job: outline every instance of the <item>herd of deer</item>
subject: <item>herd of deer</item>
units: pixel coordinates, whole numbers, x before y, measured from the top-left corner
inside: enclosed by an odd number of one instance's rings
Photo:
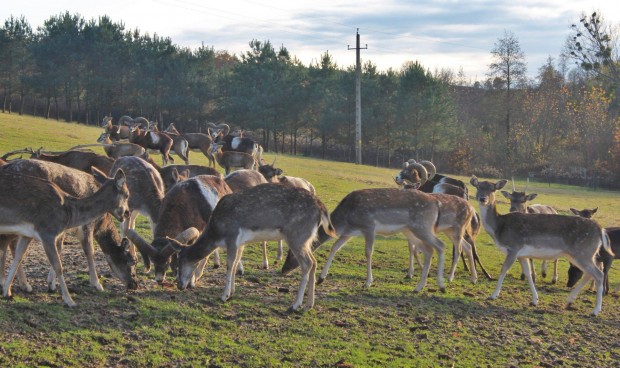
[[[103,290],[95,270],[93,240],[97,241],[114,275],[129,289],[137,288],[135,247],[141,253],[147,273],[153,266],[156,281],[163,282],[169,268],[176,272],[178,289],[194,287],[212,253],[216,268],[220,264],[218,248],[226,248],[226,284],[221,300],[229,300],[235,291],[235,273],[243,273],[242,256],[245,243],[263,242],[263,267],[268,268],[266,241],[280,240],[277,260],[282,256],[282,240],[286,241],[289,251],[282,269],[285,274],[300,266],[302,277],[296,300],[289,310],[298,310],[307,294],[305,309],[313,308],[315,285],[324,282],[336,253],[355,235],[365,238],[367,266],[366,288],[372,285],[372,255],[376,234],[402,233],[407,239],[410,252],[408,278],[412,277],[416,260],[421,267],[418,251],[425,255],[421,278],[414,290],[419,293],[426,285],[433,253],[438,253],[437,276],[440,290],[444,291],[444,243],[436,236],[442,232],[453,244],[452,260],[448,280],[453,280],[459,257],[465,252],[472,283],[477,281],[477,265],[487,278],[492,279],[481,263],[476,250],[475,240],[482,226],[506,256],[496,288],[490,298],[498,298],[507,271],[518,258],[532,293],[532,305],[538,302],[531,259],[555,260],[562,256],[570,260],[569,284],[575,284],[581,276],[586,275],[568,296],[568,305],[572,303],[589,280],[593,280],[597,289],[594,316],[601,312],[603,293],[608,291],[607,273],[615,254],[620,254],[620,228],[603,229],[591,217],[596,210],[572,211],[579,216],[564,216],[547,206],[525,204],[537,196],[523,192],[500,192],[511,201],[510,213],[498,214],[495,195],[508,181],[480,181],[474,175],[469,182],[475,188],[480,216],[468,201],[467,186],[462,181],[440,175],[431,162],[409,160],[394,179],[400,188],[378,188],[357,190],[348,194],[330,214],[317,196],[314,186],[305,179],[281,175],[283,171],[260,159],[262,149],[252,139],[230,135],[227,124],[209,125],[209,134],[193,133],[180,134],[172,125],[163,133],[143,118],[122,117],[115,126],[109,117],[104,120],[105,133],[99,138],[108,157],[81,150],[52,153],[29,149],[10,152],[0,159],[0,185],[5,193],[0,202],[0,281],[4,297],[10,298],[14,278],[25,291],[32,292],[21,263],[32,240],[40,241],[51,264],[47,286],[54,291],[59,284],[66,305],[75,306],[65,282],[60,254],[67,230],[75,228],[88,262],[90,282],[97,290]],[[319,278],[315,280],[317,262],[312,252],[331,238],[336,238]],[[137,214],[145,215],[151,223],[152,242],[142,238],[134,229]],[[209,159],[209,167],[188,164],[189,149],[201,150]],[[153,148],[161,152],[165,167],[159,167],[146,153]],[[185,161],[185,165],[167,165],[171,148]],[[14,255],[9,271],[5,276],[6,254],[9,247]],[[9,159],[10,155],[29,152],[31,159]],[[227,171],[224,177],[212,166],[217,162]],[[120,222],[120,235],[112,218]],[[557,282],[557,265],[552,282]],[[603,271],[596,265],[603,262]]]

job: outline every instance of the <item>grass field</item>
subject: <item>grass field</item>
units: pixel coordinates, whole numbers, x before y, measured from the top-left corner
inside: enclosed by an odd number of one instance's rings
[[[46,293],[45,271],[47,266],[40,244],[32,244],[25,268],[35,289],[31,295],[14,288],[14,301],[0,300],[0,366],[244,366],[310,366],[335,367],[388,366],[400,367],[487,366],[545,367],[560,366],[591,367],[617,366],[620,356],[620,301],[617,294],[606,295],[600,317],[589,317],[596,296],[591,292],[582,293],[571,310],[564,310],[568,262],[560,261],[560,284],[553,285],[539,276],[537,283],[540,299],[538,307],[529,306],[531,295],[527,283],[519,280],[520,268],[517,264],[510,271],[498,300],[488,301],[496,282],[481,278],[474,286],[460,263],[455,281],[447,284],[447,293],[438,292],[434,264],[427,288],[419,294],[411,293],[420,277],[418,268],[413,279],[405,279],[408,250],[403,236],[378,236],[373,257],[374,283],[370,289],[363,288],[366,276],[363,240],[354,238],[336,256],[326,281],[318,286],[314,311],[290,314],[284,313],[294,299],[299,282],[299,272],[283,277],[274,263],[275,243],[270,246],[271,269],[263,271],[259,245],[248,245],[244,254],[246,275],[238,277],[235,296],[225,304],[218,300],[224,286],[224,270],[210,267],[195,289],[181,292],[170,286],[159,286],[138,266],[142,284],[136,292],[126,292],[117,281],[111,278],[106,263],[99,262],[105,292],[98,292],[89,286],[85,259],[80,250],[64,252],[63,263],[77,308],[67,309],[59,295]],[[319,196],[331,211],[347,193],[359,188],[393,187],[394,170],[279,155],[276,162],[287,174],[306,178],[314,184]],[[79,144],[94,143],[102,129],[14,115],[0,114],[0,152],[26,147],[60,150]],[[620,204],[620,193],[530,182],[528,192],[538,192],[537,203],[551,204],[566,215],[570,207],[600,207],[595,219],[605,226],[620,226],[615,210]],[[487,269],[497,277],[504,257],[483,230],[477,240],[478,251]],[[329,242],[317,251],[319,273],[333,242]],[[620,273],[614,269],[610,274],[612,289],[620,283]],[[190,162],[206,164],[206,159],[193,151]],[[148,225],[143,218],[138,229],[146,237]],[[499,212],[509,209],[502,196]],[[526,183],[517,180],[517,187],[523,189]],[[275,157],[266,153],[267,161]]]

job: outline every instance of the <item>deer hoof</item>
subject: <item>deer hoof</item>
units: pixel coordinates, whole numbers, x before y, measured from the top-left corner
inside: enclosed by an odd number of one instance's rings
[[[316,285],[319,285],[323,283],[325,279],[326,278],[320,277],[319,277],[316,282]]]

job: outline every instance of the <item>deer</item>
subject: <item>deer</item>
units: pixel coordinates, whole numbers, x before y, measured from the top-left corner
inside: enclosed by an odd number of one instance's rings
[[[98,291],[103,291],[103,287],[99,281],[94,261],[93,238],[97,241],[114,275],[129,289],[137,289],[137,284],[135,277],[135,259],[128,251],[128,240],[122,241],[111,216],[107,213],[94,221],[79,228],[77,235],[86,256],[87,260],[91,285]],[[0,168],[0,172],[11,173],[20,173],[50,181],[57,185],[68,194],[79,198],[93,194],[100,186],[99,182],[91,175],[78,170],[54,163],[35,160],[15,160]],[[23,288],[30,290],[20,265],[17,276]],[[53,268],[48,277],[48,286],[50,291],[54,291],[56,286]],[[15,237],[10,235],[10,239],[0,240],[0,249],[8,247]],[[4,276],[4,259],[0,259],[0,277]]]
[[[97,142],[103,144],[103,148],[107,156],[115,160],[120,157],[129,156],[133,156],[145,158],[148,155],[146,151],[142,146],[132,143],[126,143],[114,142],[110,137],[110,133],[102,133],[97,140]]]
[[[327,234],[336,236],[330,221],[328,211],[318,197],[304,189],[270,184],[262,184],[245,190],[224,196],[218,203],[206,228],[193,245],[185,246],[172,239],[168,240],[178,253],[177,286],[180,290],[195,286],[195,271],[200,261],[208,256],[218,247],[225,247],[227,251],[227,266],[226,285],[220,299],[225,302],[231,298],[235,290],[235,271],[243,253],[244,244],[257,241],[284,239],[301,266],[301,280],[296,300],[287,311],[292,312],[298,310],[302,305],[306,288],[308,289],[305,310],[313,308],[315,300],[315,274],[317,263],[311,249],[311,243],[316,238],[319,227]],[[261,213],[257,215],[256,208],[261,208]]]
[[[609,292],[609,270],[610,270],[614,259],[620,258],[620,227],[608,227],[604,229],[609,239],[610,245],[614,255],[609,254],[608,252],[600,248],[596,257],[597,264],[601,262],[604,276],[604,293],[606,296]],[[568,278],[567,287],[572,287],[580,280],[583,275],[582,271],[571,263],[568,272]],[[570,210],[573,214],[586,218],[592,218],[599,208],[597,206],[596,208],[579,210],[571,207]],[[620,291],[620,285],[618,285],[614,291],[616,292]]]
[[[466,190],[462,188],[460,184],[456,185],[446,182],[427,185],[429,177],[438,175],[434,173],[436,170],[433,164],[428,161],[422,161],[418,163],[413,158],[403,163],[403,168],[394,178],[395,183],[400,187],[408,189],[413,189],[416,183],[422,184],[417,190],[432,194],[447,194],[456,196],[468,200],[468,194]],[[475,240],[481,228],[480,216],[475,212],[470,225],[466,229],[465,238],[472,247],[473,255],[483,273],[488,280],[492,280],[492,276],[487,271],[479,258],[475,244]],[[409,270],[407,277],[412,279],[413,271],[413,258],[417,258],[417,253],[415,250],[415,244],[410,244],[411,249]],[[466,270],[467,266],[465,260],[461,252],[457,249],[453,249],[453,257],[461,256]],[[453,265],[449,277],[450,282],[454,277],[457,263],[453,260]],[[450,178],[452,182],[458,180]],[[442,180],[448,177],[442,176]],[[429,174],[428,168],[431,170]]]
[[[153,233],[153,243],[146,242],[139,234],[132,230],[128,231],[128,237],[140,250],[142,254],[147,254],[154,265],[156,281],[161,284],[165,279],[166,272],[171,262],[172,255],[176,253],[172,247],[166,247],[167,243],[166,237],[173,237],[182,243],[188,243],[195,239],[182,233],[187,229],[192,228],[203,229],[208,223],[214,208],[222,197],[232,192],[222,177],[208,175],[198,175],[178,183],[164,197]],[[204,265],[197,269],[197,280],[202,273]]]
[[[158,150],[161,153],[164,167],[168,164],[168,160],[174,162],[174,159],[169,155],[173,145],[173,139],[165,134],[156,133],[151,131],[142,130],[136,126],[131,128],[130,129],[129,142],[137,144],[146,149]],[[180,155],[187,162],[187,158],[184,156],[182,151]]]
[[[102,119],[102,123],[101,125],[104,129],[104,133],[108,133],[113,141],[118,141],[124,139],[129,139],[130,131],[130,127],[126,126],[120,124],[121,120],[119,118],[119,125],[113,125],[111,116],[106,116]]]
[[[171,134],[167,132],[159,130],[157,122],[153,121],[146,121],[149,123],[147,124],[148,128],[147,131],[153,132],[157,134],[162,134],[167,136],[173,139],[172,151],[178,155],[184,160],[186,165],[189,165],[189,158],[188,160],[190,150],[188,141],[183,137],[177,134]]]
[[[154,232],[157,225],[157,220],[164,196],[164,187],[163,182],[159,173],[154,167],[141,158],[130,156],[120,158],[114,162],[111,172],[115,172],[120,169],[126,173],[127,177],[127,186],[132,194],[129,200],[128,205],[130,216],[125,221],[121,222],[121,236],[125,237],[129,229],[134,229],[136,219],[138,214],[143,214],[148,218],[150,223],[152,232]],[[150,270],[149,256],[141,252],[144,262],[146,272]],[[135,254],[135,249],[131,247],[132,254]]]
[[[540,204],[534,204],[527,206],[526,203],[534,199],[539,195],[535,193],[526,194],[529,181],[529,177],[528,179],[525,190],[521,192],[516,191],[513,179],[513,189],[512,193],[505,191],[501,191],[502,195],[510,201],[510,212],[546,214],[557,214],[557,211],[551,206]],[[557,283],[558,275],[557,266],[558,268],[558,261],[556,258],[553,262],[553,271],[552,282],[553,284]],[[546,276],[547,261],[543,260],[541,268],[541,272],[544,279]],[[530,261],[530,266],[532,274],[532,278],[535,280],[536,272],[535,272],[532,259]],[[523,271],[521,275],[521,280],[526,279]]]
[[[58,253],[62,236],[67,229],[81,226],[90,223],[108,211],[121,222],[129,215],[127,204],[129,196],[124,172],[120,170],[115,173],[113,178],[109,178],[97,169],[93,169],[93,174],[102,184],[98,191],[89,197],[77,198],[69,195],[52,182],[26,175],[0,172],[0,186],[3,190],[3,198],[0,204],[0,234],[16,234],[18,238],[13,261],[7,278],[3,286],[3,294],[5,298],[12,299],[11,286],[18,268],[33,238],[42,243],[50,263],[58,279],[63,300],[70,308],[76,306],[68,290],[63,274],[62,263]]]
[[[185,133],[181,134],[176,128],[172,122],[164,131],[166,133],[172,136],[179,136],[187,140],[188,144],[190,150],[202,152],[207,159],[209,163],[209,167],[215,168],[215,160],[211,151],[212,139],[209,135],[202,133]]]
[[[214,143],[212,145],[212,153],[215,159],[220,166],[225,169],[225,174],[227,175],[235,168],[254,169],[256,162],[255,156],[244,152],[230,151],[223,152],[221,146]]]
[[[71,150],[53,153],[44,152],[41,146],[36,152],[30,148],[26,148],[22,150],[13,151],[7,154],[23,153],[27,153],[31,155],[30,158],[45,161],[57,163],[66,166],[85,172],[90,173],[92,166],[103,172],[108,173],[113,164],[114,160],[108,157],[88,151]]]
[[[476,199],[479,204],[483,226],[500,250],[506,255],[496,287],[489,299],[495,300],[499,296],[503,280],[511,266],[519,259],[529,284],[532,295],[531,305],[538,305],[538,296],[529,267],[528,258],[554,259],[562,256],[567,258],[585,273],[585,277],[568,296],[567,307],[571,306],[581,290],[590,279],[594,279],[597,288],[596,303],[591,315],[597,316],[602,311],[603,281],[603,273],[597,266],[594,259],[601,244],[609,253],[613,254],[607,236],[599,224],[593,220],[575,216],[567,216],[551,214],[527,214],[512,212],[502,215],[497,212],[495,193],[506,185],[507,180],[503,179],[497,182],[481,181],[473,175],[469,183],[477,189]]]

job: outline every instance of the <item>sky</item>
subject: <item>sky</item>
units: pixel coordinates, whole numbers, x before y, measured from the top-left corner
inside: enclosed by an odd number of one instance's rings
[[[203,45],[239,55],[249,50],[249,43],[253,38],[262,41],[269,40],[277,49],[282,45],[305,65],[315,62],[327,51],[341,68],[355,65],[355,51],[347,48],[354,48],[357,28],[361,38],[361,54],[362,62],[371,61],[381,70],[399,70],[407,61],[418,61],[426,68],[432,71],[450,69],[456,74],[462,71],[467,82],[486,79],[492,59],[490,51],[507,30],[517,38],[525,55],[528,76],[533,78],[550,57],[557,60],[570,33],[570,25],[578,22],[581,14],[598,10],[609,24],[620,25],[620,1],[608,0],[508,0],[468,0],[289,0],[285,1],[251,0],[109,0],[101,1],[79,0],[24,0],[3,2],[0,12],[2,22],[12,15],[18,17],[23,15],[35,30],[51,17],[68,11],[72,14],[79,14],[88,21],[107,14],[114,22],[122,22],[126,29],[139,29],[142,34],[147,33],[170,38],[174,44],[193,49]]]

